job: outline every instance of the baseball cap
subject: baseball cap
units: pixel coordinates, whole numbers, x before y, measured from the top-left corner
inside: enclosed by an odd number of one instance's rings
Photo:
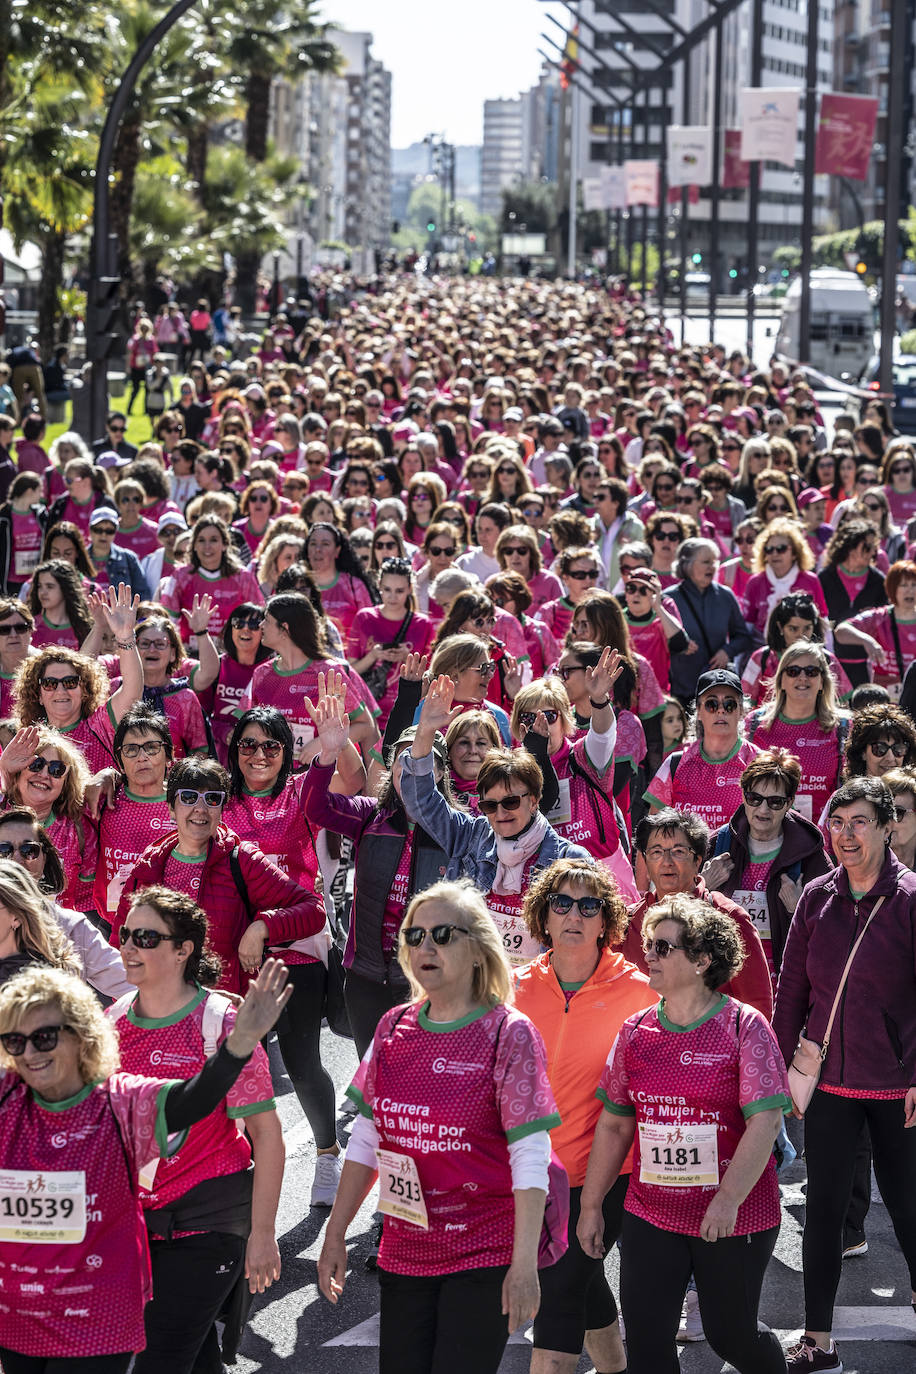
[[[176,526],[181,530],[186,530],[190,527],[182,514],[176,511],[166,512],[160,516],[157,522],[157,532],[161,532],[166,528]]]
[[[389,748],[387,762],[389,769],[393,764],[397,753],[404,746],[413,744],[417,731],[417,726],[413,725],[405,728]],[[448,755],[445,737],[437,731],[432,744],[432,752],[437,763],[445,770],[448,766]]]
[[[811,504],[818,501],[825,501],[825,494],[814,488],[810,487],[802,490],[797,498],[797,505],[800,510],[807,508]]]
[[[104,468],[122,467],[130,464],[131,458],[126,456],[122,456],[112,449],[101,452],[95,461],[97,465]]]
[[[728,687],[735,691],[740,699],[743,695],[740,678],[735,672],[725,669],[709,670],[700,676],[697,683],[695,697],[697,701],[708,690],[718,687]]]
[[[660,580],[657,573],[649,567],[640,567],[627,574],[624,582],[638,582],[654,588],[660,586]]]
[[[103,506],[95,509],[91,514],[89,520],[89,527],[92,528],[99,524],[107,522],[119,527],[119,516],[116,510],[110,507]]]
[[[523,413],[520,407],[510,407],[504,412],[503,419],[505,420],[521,422],[523,419]]]

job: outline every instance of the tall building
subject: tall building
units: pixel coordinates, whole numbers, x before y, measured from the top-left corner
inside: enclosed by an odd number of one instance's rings
[[[306,266],[323,243],[343,242],[352,250],[356,270],[371,270],[373,250],[386,250],[390,242],[391,218],[390,155],[391,75],[379,60],[372,56],[372,34],[332,30],[328,36],[343,55],[340,74],[305,73],[298,82],[276,81],[272,94],[271,135],[279,152],[299,159],[302,194],[290,216],[291,240],[307,242]]]
[[[519,178],[524,179],[524,135],[523,100],[519,97],[514,99],[497,99],[484,101],[484,119],[481,161],[481,194],[480,203],[482,212],[498,219],[502,208],[502,190]]]

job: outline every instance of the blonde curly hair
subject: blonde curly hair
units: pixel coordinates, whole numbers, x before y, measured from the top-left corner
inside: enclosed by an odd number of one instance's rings
[[[107,1079],[119,1066],[118,1044],[114,1027],[107,1019],[93,990],[70,972],[37,966],[22,971],[0,988],[0,1035],[18,1030],[25,1018],[33,1011],[46,1008],[50,1018],[68,1026],[79,1041],[79,1071],[85,1084]],[[18,1062],[0,1049],[0,1065],[18,1074]]]

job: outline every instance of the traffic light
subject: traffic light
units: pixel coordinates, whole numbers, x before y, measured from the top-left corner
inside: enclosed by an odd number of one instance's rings
[[[91,283],[87,314],[87,357],[93,362],[108,358],[114,353],[123,353],[126,343],[120,324],[120,278],[116,276],[98,277]]]
[[[427,232],[431,234],[435,232],[436,228],[436,225],[434,221],[428,221],[426,226]]]
[[[730,279],[736,279],[738,275],[737,269],[731,268],[728,273]]]
[[[702,262],[702,253],[696,251],[692,256],[692,260],[693,264],[699,266]]]
[[[790,273],[789,269],[783,268],[781,271],[781,276],[785,279],[789,277]]]
[[[862,277],[868,270],[867,265],[863,260],[859,259],[855,265],[855,272]]]
[[[477,236],[475,232],[470,232],[468,235],[468,242],[473,245],[477,243]]]

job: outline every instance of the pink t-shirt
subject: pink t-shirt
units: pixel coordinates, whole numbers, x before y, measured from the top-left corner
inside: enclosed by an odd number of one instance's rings
[[[574,606],[563,596],[562,598],[544,603],[537,609],[536,618],[546,625],[558,643],[562,644],[572,625],[574,614]]]
[[[905,528],[908,522],[916,513],[916,490],[900,493],[894,491],[892,484],[888,484],[883,489],[888,500],[892,521],[898,527]]]
[[[12,542],[11,561],[9,582],[18,586],[29,580],[40,560],[40,554],[43,538],[42,530],[34,514],[30,510],[22,514],[12,511]]]
[[[537,680],[545,675],[549,667],[556,663],[562,651],[556,639],[545,623],[537,619],[530,619],[526,616],[522,627],[527,649],[527,654],[531,667],[532,680]]]
[[[867,576],[867,569],[859,573],[851,574],[838,565],[836,571],[838,576],[852,604],[864,588]]]
[[[171,575],[163,578],[159,585],[158,599],[172,614],[178,625],[182,639],[188,641],[191,635],[186,618],[179,613],[184,609],[191,610],[194,596],[208,594],[213,598],[214,603],[207,629],[212,637],[218,637],[234,607],[248,601],[263,605],[264,598],[256,578],[248,568],[225,576],[212,576],[187,566],[180,566]]]
[[[290,777],[276,798],[271,797],[269,791],[262,793],[244,793],[227,801],[223,814],[223,822],[243,840],[251,841],[286,875],[307,891],[314,891],[319,867],[313,832],[306,819],[302,797],[307,774],[303,772]]]
[[[742,677],[742,687],[744,694],[750,701],[752,705],[758,705],[763,702],[773,684],[779,661],[779,655],[765,646],[754,651],[746,665]],[[834,680],[838,699],[844,700],[851,695],[853,688],[842,666],[830,651],[825,650]]]
[[[699,742],[692,743],[682,753],[673,778],[671,774],[671,755],[666,757],[643,795],[650,805],[690,810],[701,816],[713,833],[729,821],[743,801],[740,778],[747,764],[761,752],[760,747],[740,738],[731,753],[723,760],[714,761],[707,758]]]
[[[227,762],[228,744],[244,699],[249,689],[255,666],[241,664],[224,652],[220,657],[220,667],[216,683],[199,693],[202,707],[208,714],[219,760],[225,766]]]
[[[345,643],[355,615],[358,610],[372,605],[372,599],[368,589],[361,580],[347,573],[339,573],[330,585],[320,589],[323,609],[325,613],[338,627]]]
[[[666,693],[670,690],[670,670],[671,656],[666,635],[660,619],[656,616],[647,622],[634,622],[630,617],[626,616],[633,647],[651,666],[660,689]]]
[[[163,880],[165,885],[192,897],[195,901],[199,901],[200,889],[207,855],[195,856],[185,856],[176,849],[169,854],[164,867]]]
[[[144,1209],[166,1208],[204,1180],[244,1172],[251,1164],[251,1146],[241,1127],[246,1118],[275,1108],[269,1065],[263,1047],[258,1045],[223,1102],[209,1115],[180,1134],[178,1148],[156,1172],[149,1185],[140,1188],[140,1199]],[[172,1017],[154,1020],[137,1016],[132,1005],[117,1021],[121,1062],[126,1072],[147,1075],[157,1072],[185,1081],[201,1071],[206,1061],[203,1032],[203,1017],[208,991],[188,986],[189,1003]],[[217,1044],[222,1045],[235,1024],[236,1008],[227,1008]]]
[[[77,525],[84,537],[85,542],[89,545],[89,520],[96,506],[96,499],[91,497],[86,503],[78,503],[69,496],[59,519],[71,522]]]
[[[781,597],[770,585],[766,572],[759,572],[750,577],[744,589],[741,601],[743,615],[750,626],[760,634],[764,634],[770,610]],[[827,608],[821,584],[813,573],[798,569],[797,574],[788,591],[794,594],[804,593],[811,595],[821,614],[827,617]]]
[[[36,618],[31,640],[32,647],[37,649],[49,646],[64,646],[75,650],[79,650],[79,641],[73,628],[70,624],[60,625],[48,621],[42,611]]]
[[[837,785],[842,760],[837,729],[825,731],[814,716],[802,721],[791,721],[779,716],[768,730],[758,725],[760,712],[753,712],[746,722],[746,733],[749,740],[762,749],[785,748],[801,762],[801,781],[794,805],[796,810],[808,819],[816,821]]]
[[[895,615],[902,665],[898,665],[891,618],[892,608],[888,606],[869,609],[856,615],[848,623],[872,636],[882,645],[886,656],[884,662],[875,664],[873,671],[873,682],[890,690],[892,700],[897,700],[905,671],[916,658],[916,621],[906,621]]]
[[[725,560],[720,566],[717,575],[717,581],[731,588],[741,603],[747,584],[754,573],[744,567],[740,557]]]
[[[116,546],[134,553],[141,560],[151,553],[159,549],[159,544],[156,523],[142,516],[137,525],[132,528],[120,525],[115,541]]]
[[[637,1125],[632,1172],[625,1205],[628,1212],[663,1230],[695,1236],[718,1185],[648,1181],[646,1176],[663,1177],[665,1168],[691,1168],[708,1169],[711,1155],[720,1182],[744,1134],[746,1120],[758,1111],[790,1106],[785,1067],[775,1036],[764,1016],[751,1006],[723,996],[705,1017],[687,1028],[673,1026],[665,1015],[663,1001],[655,1008],[632,1015],[623,1024],[611,1051],[596,1095],[613,1115],[635,1116]],[[739,1208],[734,1234],[741,1236],[780,1225],[780,1203],[774,1158],[770,1156],[761,1176]],[[697,1149],[692,1128],[715,1126],[711,1145]]]
[[[359,660],[365,655],[371,641],[381,644],[389,644],[395,639],[404,617],[392,621],[384,617],[380,608],[369,606],[358,610],[354,615],[347,640],[347,653],[351,660]],[[435,625],[429,617],[415,612],[400,642],[412,651],[422,655],[427,653],[435,634]],[[396,700],[399,680],[399,666],[393,663],[389,668],[385,692],[378,700],[382,720],[386,722]]]
[[[60,900],[64,906],[81,912],[93,909],[93,887],[98,859],[98,839],[96,829],[86,813],[80,819],[80,825],[65,817],[54,817],[54,812],[45,825],[49,837],[59,852],[67,884]]]
[[[93,908],[103,916],[115,916],[123,889],[132,870],[148,846],[157,842],[174,828],[165,795],[149,798],[138,796],[119,786],[113,806],[104,805],[98,824],[98,856],[93,891]]]
[[[711,526],[714,532],[714,537],[723,557],[727,558],[732,554],[734,545],[732,527],[732,518],[730,509],[719,510],[706,506],[704,513],[705,521]]]
[[[397,946],[399,931],[404,918],[409,899],[410,876],[413,856],[414,824],[410,823],[398,866],[388,893],[383,919],[382,932],[382,951],[387,961],[394,953]]]
[[[74,1184],[75,1192],[64,1195],[75,1203],[74,1217],[85,1208],[85,1226],[75,1226],[73,1234],[51,1242],[14,1238],[15,1225],[5,1225],[6,1237],[0,1240],[3,1302],[0,1311],[0,1345],[34,1358],[67,1360],[142,1350],[146,1344],[142,1309],[151,1296],[149,1252],[138,1193],[138,1172],[147,1161],[157,1156],[167,1080],[115,1073],[103,1084],[87,1087],[65,1103],[46,1103],[32,1094],[14,1073],[0,1077],[0,1155],[6,1177],[16,1170],[23,1188],[40,1197],[59,1177],[62,1185]]]
[[[326,675],[331,668],[342,670],[347,678],[345,705],[351,721],[364,709],[359,696],[349,676],[349,666],[335,659],[311,660],[299,669],[288,671],[280,668],[278,660],[274,659],[256,666],[241,706],[242,712],[256,706],[269,706],[277,709],[288,719],[294,738],[294,749],[297,754],[304,745],[315,738],[314,726],[304,703],[307,697],[312,702],[317,701],[318,679],[319,672]]]
[[[766,890],[774,862],[779,852],[779,848],[770,855],[756,862],[748,863],[737,879],[737,886],[731,898],[749,914],[760,938],[769,969],[775,995],[777,979],[772,950],[771,921],[766,894]]]
[[[526,580],[533,599],[528,614],[535,615],[541,606],[549,602],[563,597],[564,593],[562,581],[557,575],[547,570],[543,569]]]
[[[80,749],[87,761],[91,773],[95,773],[105,767],[114,766],[114,758],[112,749],[116,725],[110,701],[105,703],[89,716],[79,721],[73,726],[60,729],[62,734],[67,735],[71,742]]]
[[[535,1131],[550,1129],[560,1123],[546,1071],[546,1056],[540,1034],[525,1015],[503,1007],[481,1008],[456,1023],[430,1023],[423,1004],[416,1003],[385,1013],[347,1093],[377,1128],[381,1148],[408,1155],[415,1162],[428,1214],[429,1230],[386,1215],[378,1265],[388,1272],[417,1276],[430,1276],[510,1263],[512,1255],[514,1206],[508,1144]]]
[[[196,750],[207,750],[208,742],[203,713],[199,700],[190,687],[181,687],[173,691],[167,688],[163,692],[162,702],[165,716],[169,724],[173,747],[173,757],[177,760]],[[112,693],[121,686],[120,677],[116,675],[112,681]]]

